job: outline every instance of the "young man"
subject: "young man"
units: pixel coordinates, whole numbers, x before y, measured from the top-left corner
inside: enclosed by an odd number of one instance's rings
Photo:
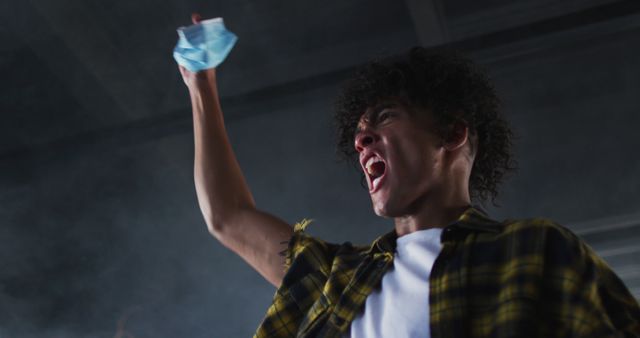
[[[215,69],[193,73],[179,67],[190,93],[193,110],[195,138],[195,181],[199,203],[211,234],[244,259],[278,289],[264,321],[257,330],[256,337],[606,337],[611,336],[640,337],[640,310],[636,301],[615,274],[588,246],[565,228],[545,219],[494,221],[470,201],[496,197],[501,178],[513,168],[510,151],[511,131],[499,112],[499,100],[485,74],[478,67],[459,55],[414,48],[404,55],[366,65],[352,78],[337,103],[338,147],[362,168],[376,215],[394,219],[395,229],[365,247],[331,244],[304,234],[305,221],[292,227],[276,217],[257,209],[227,138],[217,92]]]

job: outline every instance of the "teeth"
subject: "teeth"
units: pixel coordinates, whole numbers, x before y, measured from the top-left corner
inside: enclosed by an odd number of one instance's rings
[[[374,157],[369,158],[365,165],[367,171],[369,175],[373,175],[374,173],[374,171],[372,167],[373,164],[378,162],[382,162],[382,159],[376,156],[372,156]]]

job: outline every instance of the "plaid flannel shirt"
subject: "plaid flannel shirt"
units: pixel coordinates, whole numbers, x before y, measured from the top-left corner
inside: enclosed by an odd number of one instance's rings
[[[587,245],[566,228],[544,219],[493,221],[481,211],[471,206],[457,220],[443,229],[441,240],[443,246],[430,275],[430,316],[428,320],[432,338],[445,337],[640,337],[640,309],[637,301],[605,262]],[[362,310],[366,298],[374,288],[379,287],[382,276],[393,263],[397,234],[393,231],[377,239],[368,247],[359,247],[346,243],[340,245],[328,243],[305,234],[303,230],[309,222],[305,221],[296,225],[287,250],[287,272],[255,337],[341,337],[348,331],[353,318]]]

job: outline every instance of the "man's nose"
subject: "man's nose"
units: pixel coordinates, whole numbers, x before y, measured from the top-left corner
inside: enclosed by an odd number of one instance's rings
[[[379,140],[379,136],[373,132],[369,129],[365,129],[367,130],[360,131],[356,136],[355,141],[355,148],[358,153],[362,152],[365,148],[371,145]]]

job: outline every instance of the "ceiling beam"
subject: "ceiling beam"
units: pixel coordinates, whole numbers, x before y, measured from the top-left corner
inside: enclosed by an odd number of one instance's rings
[[[405,0],[406,5],[410,13],[420,44],[425,47],[435,46],[445,44],[449,41],[449,37],[447,25],[443,10],[443,6],[441,0]]]
[[[53,2],[47,1],[28,0],[24,1],[30,9],[32,17],[40,17],[45,21],[51,34],[55,34],[57,38],[74,57],[72,61],[65,59],[57,61],[63,69],[54,69],[63,81],[75,81],[64,74],[73,68],[79,66],[92,75],[95,80],[108,96],[113,100],[128,119],[136,119],[146,117],[153,113],[154,108],[154,101],[157,97],[153,84],[140,69],[139,64],[134,55],[128,55],[126,51],[118,47],[118,43],[105,27],[113,26],[112,17],[96,14],[100,10],[91,2],[62,0]],[[36,42],[29,45],[44,58],[52,46],[47,46],[48,50],[42,50],[42,45]],[[71,82],[71,87],[77,86]]]
[[[39,68],[48,70],[64,86],[80,106],[100,119],[100,116],[117,120],[125,115],[111,95],[105,90],[100,90],[105,82],[88,69],[86,64],[78,59],[78,54],[69,48],[69,42],[62,36],[54,31],[47,21],[29,1],[13,1],[9,9],[8,1],[0,12],[0,18],[6,30],[15,40],[18,45],[6,46],[14,49],[21,48],[27,48],[37,57],[40,62]],[[30,71],[37,67],[29,66]],[[39,74],[31,74],[36,77]]]

